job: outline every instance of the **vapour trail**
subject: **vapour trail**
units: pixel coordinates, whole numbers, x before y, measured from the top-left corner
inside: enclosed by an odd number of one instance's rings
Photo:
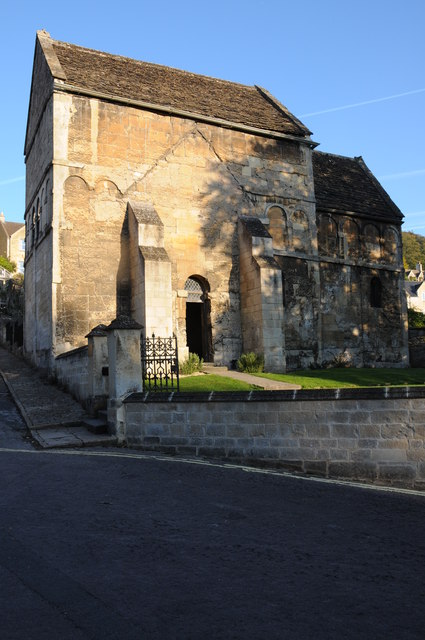
[[[379,98],[341,106],[327,109],[315,112],[308,113],[300,115],[299,118],[304,118],[339,111],[358,107],[377,103],[407,96],[421,93],[425,92],[425,88],[410,91]]]
[[[380,176],[377,178],[380,180],[386,180],[401,179],[406,177],[410,177],[425,174],[425,169],[419,169],[417,170],[413,170],[406,172],[402,172]]]
[[[2,186],[18,182],[23,181],[25,178],[25,176],[20,176],[18,177],[12,178],[0,181],[0,186]]]

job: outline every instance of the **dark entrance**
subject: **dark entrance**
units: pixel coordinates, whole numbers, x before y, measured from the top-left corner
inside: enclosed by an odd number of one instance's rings
[[[192,276],[185,282],[185,289],[188,293],[186,305],[186,326],[187,344],[190,353],[195,353],[206,362],[213,362],[212,337],[210,314],[210,301],[208,296],[209,286],[206,280],[198,276]]]
[[[187,345],[189,348],[189,352],[197,354],[200,358],[204,358],[204,355],[202,341],[202,311],[203,303],[186,302],[186,321]]]

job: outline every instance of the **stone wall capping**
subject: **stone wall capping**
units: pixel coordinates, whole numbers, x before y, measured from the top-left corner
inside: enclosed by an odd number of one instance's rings
[[[150,403],[172,402],[179,403],[242,402],[279,402],[308,401],[315,402],[319,401],[370,400],[415,399],[425,398],[425,386],[411,387],[384,387],[362,388],[322,389],[276,390],[266,391],[268,390],[239,392],[234,391],[196,392],[159,392],[133,393],[125,398],[124,403]]]
[[[68,351],[67,351],[57,355],[54,360],[58,360],[68,358],[84,352],[88,350],[88,345],[84,345]]]
[[[87,338],[92,337],[103,337],[107,335],[107,325],[103,324],[99,324],[94,327],[91,330],[85,337]]]
[[[107,331],[112,331],[117,329],[142,330],[143,326],[138,323],[134,320],[128,316],[124,315],[119,315],[104,329]]]

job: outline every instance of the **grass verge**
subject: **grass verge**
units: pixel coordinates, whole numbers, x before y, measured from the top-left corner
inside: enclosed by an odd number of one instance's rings
[[[199,392],[222,391],[248,391],[259,388],[253,385],[229,378],[220,376],[215,374],[205,374],[203,375],[191,376],[185,377],[180,379],[180,391],[185,392]]]
[[[354,368],[333,368],[335,369],[311,370],[300,370],[286,374],[264,373],[258,373],[257,376],[301,385],[304,389],[333,388],[373,387],[390,386],[425,386],[425,368],[411,368],[407,369],[393,368],[360,369]]]

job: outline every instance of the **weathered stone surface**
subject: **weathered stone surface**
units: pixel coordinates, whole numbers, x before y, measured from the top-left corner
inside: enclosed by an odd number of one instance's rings
[[[135,85],[126,74],[113,95],[126,94],[120,102],[105,95],[101,100],[92,84],[92,69],[76,63],[67,70],[68,56],[59,61],[63,45],[42,34],[37,39],[32,95],[25,151],[27,171],[26,218],[26,281],[25,350],[34,363],[53,369],[61,366],[53,357],[84,344],[85,337],[94,325],[110,323],[118,314],[131,315],[149,333],[177,335],[180,357],[184,358],[191,349],[214,363],[231,365],[246,350],[263,354],[269,370],[283,370],[327,363],[379,366],[407,364],[406,310],[402,290],[400,212],[381,192],[360,160],[313,152],[308,130],[273,105],[257,88],[225,83],[166,68],[162,72],[179,78],[179,93],[173,93],[174,84],[141,82],[138,74],[145,63],[127,62],[127,74],[134,72],[140,81]],[[182,114],[178,102],[194,82],[205,94],[187,93],[198,105],[197,115]],[[135,103],[133,97],[145,87],[162,102],[158,109]],[[84,92],[67,89],[62,80],[68,72],[87,88]],[[197,282],[202,291],[196,303],[190,301],[189,282]],[[349,419],[359,425],[370,423],[363,409]],[[105,74],[103,85],[111,90],[114,75]],[[103,65],[116,64],[116,58],[102,54]],[[211,86],[221,93],[219,100],[206,89]],[[205,114],[209,104],[215,113]],[[54,81],[62,88],[53,92]],[[68,54],[76,49],[67,44]]]

